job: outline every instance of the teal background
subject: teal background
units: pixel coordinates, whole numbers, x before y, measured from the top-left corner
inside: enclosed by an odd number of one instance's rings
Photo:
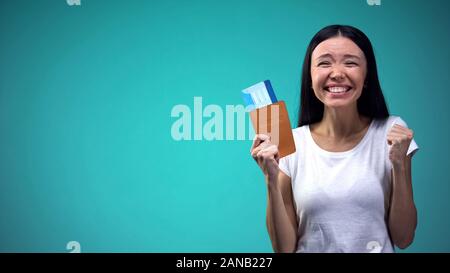
[[[272,252],[265,226],[266,191],[262,174],[249,155],[250,141],[174,141],[170,135],[172,123],[177,119],[170,117],[172,106],[179,104],[193,105],[193,96],[203,96],[203,104],[233,105],[242,104],[240,90],[260,81],[270,79],[278,98],[286,101],[292,122],[297,122],[301,66],[308,42],[319,29],[332,23],[351,24],[361,29],[370,37],[375,49],[381,82],[391,113],[402,117],[415,132],[415,139],[421,148],[413,159],[413,185],[419,220],[415,241],[406,252],[450,252],[450,242],[448,157],[449,153],[449,127],[450,1],[381,0],[381,6],[369,6],[365,0],[279,1],[119,1],[81,0],[81,6],[68,6],[65,0],[39,1],[0,1],[0,252],[67,252],[66,243],[73,240],[80,242],[82,252]]]

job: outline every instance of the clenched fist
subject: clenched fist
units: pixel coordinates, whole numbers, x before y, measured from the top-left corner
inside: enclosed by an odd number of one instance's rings
[[[391,146],[389,152],[389,158],[393,166],[401,166],[405,161],[407,156],[407,152],[410,144],[413,138],[413,131],[405,127],[395,124],[390,130],[387,135],[387,143]]]

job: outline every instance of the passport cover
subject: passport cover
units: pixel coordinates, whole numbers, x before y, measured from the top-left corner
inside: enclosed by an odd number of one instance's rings
[[[250,112],[253,128],[257,134],[265,134],[270,136],[271,143],[278,145],[279,157],[281,158],[295,152],[296,150],[289,118],[286,106],[284,101],[280,101],[254,110]]]

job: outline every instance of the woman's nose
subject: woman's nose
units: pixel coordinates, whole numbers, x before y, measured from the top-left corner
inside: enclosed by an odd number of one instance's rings
[[[341,80],[345,78],[345,75],[339,70],[333,70],[330,76],[331,79],[337,80]]]

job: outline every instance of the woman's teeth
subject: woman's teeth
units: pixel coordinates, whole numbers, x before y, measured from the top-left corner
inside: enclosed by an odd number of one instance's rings
[[[325,90],[331,93],[343,93],[348,91],[352,88],[348,87],[328,87],[330,88],[325,88]]]

